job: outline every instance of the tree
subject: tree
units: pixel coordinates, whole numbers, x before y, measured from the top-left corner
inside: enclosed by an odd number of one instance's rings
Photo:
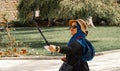
[[[32,11],[36,10],[40,10],[40,18],[42,19],[46,19],[50,20],[55,17],[55,13],[56,15],[60,7],[59,6],[59,2],[62,0],[20,0],[20,2],[18,8],[19,14],[18,18],[21,20],[27,20],[31,18],[32,18]]]
[[[32,11],[35,10],[39,9],[40,11],[40,19],[48,19],[50,23],[51,22],[55,20],[62,19],[76,19],[81,18],[85,20],[88,18],[86,17],[92,16],[93,18],[93,22],[98,22],[99,19],[105,19],[107,21],[108,25],[120,25],[120,13],[119,4],[116,2],[119,0],[21,0],[19,5],[18,7],[19,15],[19,19],[26,20],[31,19],[32,15]]]

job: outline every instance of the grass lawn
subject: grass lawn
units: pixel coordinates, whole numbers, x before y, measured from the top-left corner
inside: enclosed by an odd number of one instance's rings
[[[120,27],[98,27],[94,28],[90,28],[88,29],[89,33],[87,37],[88,40],[92,42],[92,43],[95,48],[96,52],[106,51],[109,50],[120,49]],[[21,27],[19,28],[15,28],[16,30],[11,32],[11,35],[12,33],[13,37],[15,37],[17,41],[22,41],[25,45],[29,45],[29,55],[51,55],[50,52],[49,52],[43,48],[46,45],[43,39],[38,31],[35,27]],[[50,44],[59,45],[65,46],[69,40],[71,36],[69,31],[68,27],[53,27],[47,28],[43,27],[45,28],[41,28],[42,31],[45,36],[49,42]],[[7,39],[2,39],[2,43],[0,43],[0,48],[1,50],[7,48],[6,45],[5,47],[7,41],[8,41]],[[4,38],[5,38],[6,34],[7,33],[0,32],[0,34],[4,34]],[[57,54],[60,55],[62,54]]]

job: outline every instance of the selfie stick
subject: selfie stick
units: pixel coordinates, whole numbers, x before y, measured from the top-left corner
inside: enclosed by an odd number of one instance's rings
[[[33,11],[33,19],[32,20],[35,25],[37,28],[39,32],[43,38],[45,42],[49,47],[50,44],[49,43],[43,34],[41,30],[38,25],[38,24],[35,20],[35,11]]]
[[[35,11],[33,11],[33,16],[32,20],[35,25],[37,28],[39,32],[43,38],[45,42],[49,47],[50,45],[49,43],[43,34],[41,30],[38,25],[38,24],[35,19]],[[55,53],[51,52],[51,56],[52,55]]]
[[[34,22],[36,27],[37,27],[38,30],[41,35],[48,46],[51,45],[49,43],[43,34],[36,21],[34,19],[33,22]]]

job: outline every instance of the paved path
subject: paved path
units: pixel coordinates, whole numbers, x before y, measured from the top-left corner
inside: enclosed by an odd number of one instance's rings
[[[61,62],[58,58],[57,60],[0,60],[0,71],[58,71],[59,68],[62,63],[62,60]],[[118,52],[113,52],[107,53],[103,55],[95,56],[95,58],[91,61],[88,62],[90,67],[91,71],[120,71],[120,58],[119,60],[120,55],[120,51],[116,51]]]
[[[120,61],[119,56],[120,58],[120,52],[113,52],[115,53],[110,53],[103,55],[97,56],[92,60],[94,61],[89,62],[89,63],[91,70],[92,71],[120,71]]]

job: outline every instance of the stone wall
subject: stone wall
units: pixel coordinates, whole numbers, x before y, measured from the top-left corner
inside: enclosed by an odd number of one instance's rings
[[[18,13],[17,8],[19,1],[20,0],[0,0],[0,22],[3,20],[2,17],[6,18],[8,21],[16,20],[17,19],[17,15]]]

